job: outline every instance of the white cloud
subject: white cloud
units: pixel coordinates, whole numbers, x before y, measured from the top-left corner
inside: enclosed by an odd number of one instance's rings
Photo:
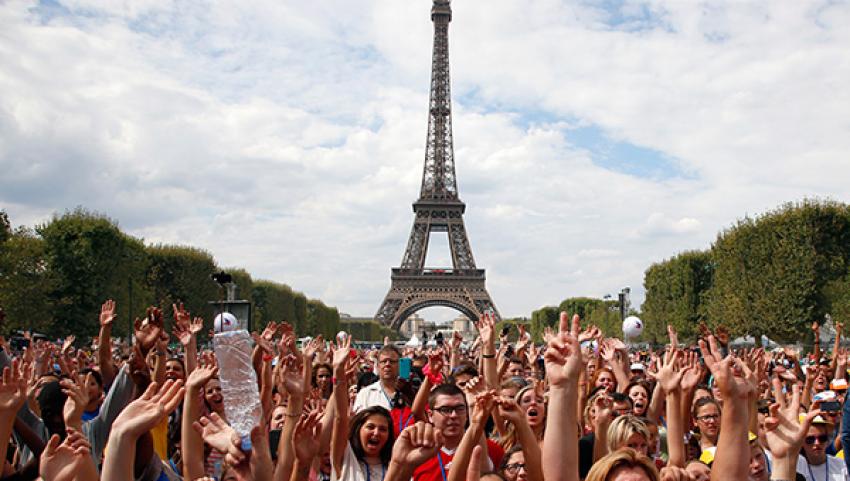
[[[256,276],[280,280],[355,315],[372,314],[389,286],[389,271],[402,257],[420,184],[424,151],[432,34],[428,2],[206,2],[60,0],[55,8],[18,0],[0,4],[0,172],[0,203],[18,224],[32,224],[79,204],[107,213],[131,232],[153,242],[185,242],[210,250],[224,266],[243,266]],[[786,201],[814,195],[850,202],[841,172],[847,169],[850,66],[845,61],[850,8],[847,4],[629,1],[613,13],[590,2],[492,0],[485,9],[476,2],[455,2],[451,34],[455,148],[460,195],[468,205],[465,221],[478,265],[487,268],[489,289],[504,316],[522,315],[570,295],[605,295],[629,284],[640,303],[642,274],[648,265],[682,250],[707,247],[718,231],[743,215],[762,212]],[[605,162],[579,130],[587,127],[669,159],[658,166],[643,158],[612,159],[635,166],[627,171]]]

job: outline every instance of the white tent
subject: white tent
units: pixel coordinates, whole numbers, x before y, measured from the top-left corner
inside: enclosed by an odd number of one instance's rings
[[[413,335],[405,344],[406,348],[407,347],[417,348],[421,346],[421,342],[414,333]]]

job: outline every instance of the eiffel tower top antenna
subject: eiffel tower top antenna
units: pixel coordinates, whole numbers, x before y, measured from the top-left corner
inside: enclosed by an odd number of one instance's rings
[[[455,172],[452,131],[450,74],[449,69],[448,25],[452,17],[450,0],[434,0],[431,12],[431,18],[434,25],[434,32],[428,128],[426,146],[426,155],[420,197],[420,201],[433,201],[458,200],[458,191]]]

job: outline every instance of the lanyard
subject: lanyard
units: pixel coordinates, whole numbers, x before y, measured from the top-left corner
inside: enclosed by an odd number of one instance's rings
[[[403,408],[400,413],[399,422],[400,423],[398,435],[400,436],[402,431],[404,430],[412,419],[413,418],[413,414],[411,413],[404,422],[402,422],[403,416]]]
[[[825,466],[826,473],[824,481],[829,481],[829,461],[828,456],[825,463]],[[811,466],[807,459],[807,467],[811,477],[812,481],[817,481],[811,469]]]
[[[364,467],[366,475],[367,481],[371,481],[371,471],[369,465],[365,462],[363,462]],[[382,470],[382,472],[381,481],[384,481],[386,470],[386,469],[383,464],[381,464]]]
[[[441,472],[442,479],[443,481],[447,481],[447,477],[446,472],[443,461],[441,456],[441,452],[439,450],[437,454],[437,455],[440,468]]]
[[[392,410],[394,406],[394,405],[393,401],[384,389],[382,385],[381,387],[381,391],[388,403],[389,408],[387,409]]]
[[[404,413],[404,409],[403,406],[400,410],[399,419],[399,425],[398,436],[405,429],[413,417],[412,412],[405,421],[403,417]],[[381,391],[388,403],[390,411],[394,410],[395,406],[392,400],[381,385]]]

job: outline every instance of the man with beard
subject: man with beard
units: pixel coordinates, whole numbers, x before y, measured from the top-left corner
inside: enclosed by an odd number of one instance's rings
[[[429,396],[430,417],[431,423],[441,432],[444,442],[441,448],[437,451],[437,455],[423,463],[414,470],[413,481],[447,481],[449,471],[452,466],[452,460],[465,432],[468,419],[469,411],[464,394],[457,386],[450,384],[443,384],[434,389]],[[487,472],[500,465],[505,451],[496,443],[486,439],[482,436],[481,445],[486,441],[487,457],[490,465],[483,464],[482,468]],[[459,467],[465,470],[466,466]]]

